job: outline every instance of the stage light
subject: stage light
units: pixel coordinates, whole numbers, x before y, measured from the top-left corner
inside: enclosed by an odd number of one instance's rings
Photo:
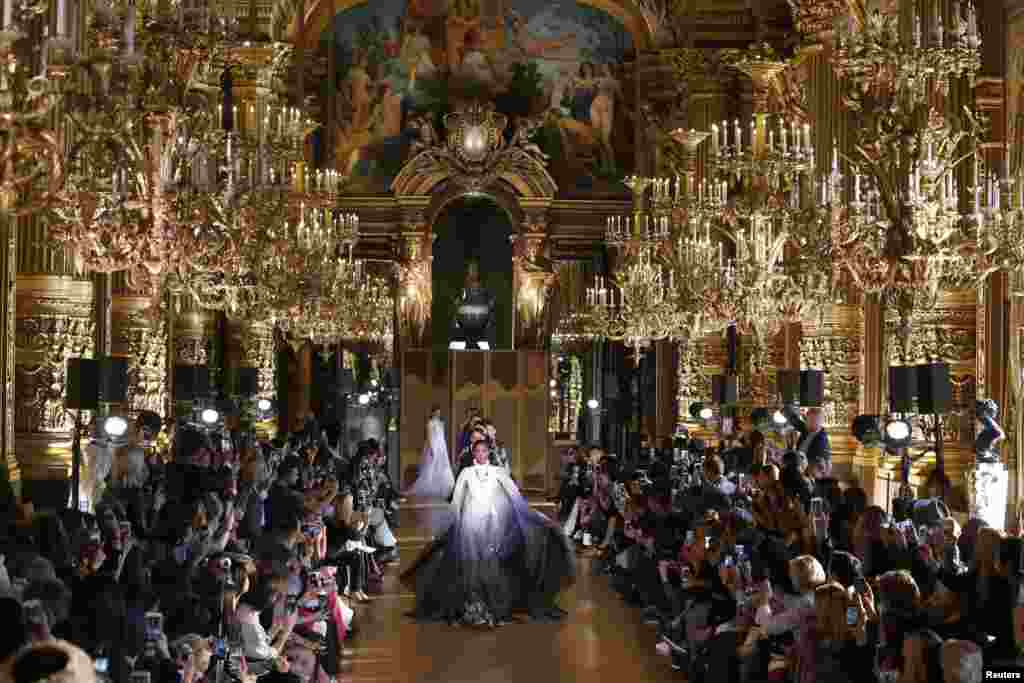
[[[907,420],[899,419],[894,419],[887,422],[885,428],[885,443],[888,448],[905,448],[911,445],[911,441],[912,429],[911,425]]]
[[[257,408],[260,412],[265,413],[270,411],[272,407],[272,403],[269,399],[263,398],[265,399],[260,399],[257,403]]]
[[[478,341],[477,344],[478,348],[483,351],[489,351],[490,347],[489,342],[485,341]]]
[[[203,424],[209,426],[216,425],[220,418],[220,413],[216,410],[212,408],[206,408],[200,412],[200,418]]]
[[[554,389],[557,385],[557,383],[555,379],[551,379],[549,382],[549,386]]]
[[[597,399],[592,398],[587,401],[587,407],[591,410],[597,410],[600,404]]]
[[[788,421],[785,415],[780,410],[776,410],[772,415],[772,420],[775,425],[779,427],[786,425]]]
[[[467,346],[466,341],[451,341],[449,347],[450,350],[465,350]]]
[[[559,396],[558,395],[557,391],[553,390],[551,390],[550,393],[551,398],[556,398]]]
[[[700,419],[705,420],[710,420],[713,416],[713,409],[709,407],[704,407],[700,410],[699,415]]]
[[[379,384],[378,380],[374,379],[372,380],[371,381],[371,386],[373,387],[377,387]]]
[[[111,416],[106,418],[103,424],[103,430],[106,436],[115,439],[122,437],[127,432],[128,424],[126,420],[120,416]]]
[[[368,405],[370,402],[370,395],[367,393],[363,393],[358,396],[358,403],[361,405]]]

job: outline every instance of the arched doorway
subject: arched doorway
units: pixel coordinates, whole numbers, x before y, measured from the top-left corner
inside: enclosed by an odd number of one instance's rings
[[[443,207],[434,221],[433,230],[437,237],[433,244],[431,339],[435,351],[447,350],[453,332],[456,303],[465,285],[467,271],[471,260],[478,263],[482,284],[495,299],[494,321],[487,338],[493,350],[513,349],[514,308],[512,244],[510,238],[514,231],[512,219],[505,210],[489,197],[482,195],[466,195],[455,199]]]

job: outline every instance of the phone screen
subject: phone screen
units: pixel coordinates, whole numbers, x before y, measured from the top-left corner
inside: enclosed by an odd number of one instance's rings
[[[222,639],[218,639],[214,641],[213,652],[215,657],[220,658],[224,658],[226,655],[226,642]]]
[[[856,607],[851,606],[847,608],[846,619],[848,626],[853,626],[857,624],[858,616],[858,611]]]
[[[108,673],[109,669],[109,658],[105,657],[97,657],[94,662],[95,672],[100,674],[104,674]]]
[[[159,639],[163,631],[163,615],[159,612],[147,612],[144,617],[145,625],[145,633],[146,639],[151,641]]]

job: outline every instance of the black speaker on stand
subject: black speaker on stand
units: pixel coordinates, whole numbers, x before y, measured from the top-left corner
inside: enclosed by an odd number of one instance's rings
[[[929,414],[935,416],[935,434],[936,470],[945,484],[944,463],[944,444],[942,416],[952,411],[953,405],[952,387],[950,377],[950,369],[948,363],[932,363],[916,366],[916,373],[918,400],[918,412],[922,414]]]
[[[712,402],[719,405],[735,404],[738,396],[737,377],[733,375],[714,375],[712,378]]]
[[[797,403],[800,398],[800,371],[792,369],[781,369],[776,371],[776,382],[777,388],[781,402],[785,404],[792,404]]]
[[[889,370],[889,396],[890,412],[903,414],[912,413],[915,409],[915,399],[917,395],[917,382],[918,376],[915,366],[891,366]]]
[[[800,371],[799,380],[800,405],[803,407],[822,407],[824,403],[824,371],[815,369]]]
[[[251,399],[259,393],[259,379],[258,377],[259,369],[251,367],[241,367],[236,369],[236,379],[234,389],[236,395],[245,399]]]

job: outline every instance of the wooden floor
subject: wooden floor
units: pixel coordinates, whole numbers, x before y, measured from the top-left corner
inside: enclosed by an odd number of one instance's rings
[[[397,575],[414,560],[431,533],[423,520],[433,506],[412,501],[401,509],[398,534],[403,562],[387,571],[384,593],[366,606],[357,607],[360,633],[349,651],[339,683],[495,683],[514,682],[537,683],[618,681],[622,683],[640,683],[648,681],[683,681],[683,675],[670,670],[670,661],[655,654],[655,627],[642,624],[638,609],[627,607],[609,585],[608,576],[593,576],[589,560],[580,560],[576,585],[560,598],[560,605],[570,613],[562,624],[516,623],[491,631],[417,623],[406,615],[414,607],[414,596],[399,589]],[[539,503],[535,507],[553,512],[551,504]]]

